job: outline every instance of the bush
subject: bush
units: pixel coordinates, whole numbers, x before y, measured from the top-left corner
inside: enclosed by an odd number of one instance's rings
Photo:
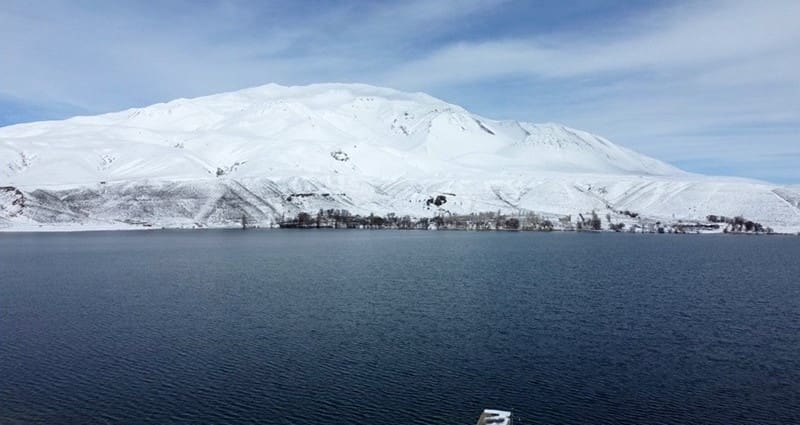
[[[616,232],[620,232],[624,229],[625,225],[625,223],[618,223],[616,224],[612,223],[609,225],[609,229],[614,231]]]

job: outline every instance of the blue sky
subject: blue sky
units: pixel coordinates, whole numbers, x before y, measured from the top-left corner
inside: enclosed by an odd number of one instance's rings
[[[199,96],[274,82],[287,85],[321,82],[359,82],[429,93],[488,117],[562,123],[599,134],[616,142],[694,172],[743,176],[783,183],[800,183],[800,6],[800,1],[583,1],[421,0],[376,2],[290,1],[26,1],[6,0],[0,3],[0,125],[113,111],[183,97]]]

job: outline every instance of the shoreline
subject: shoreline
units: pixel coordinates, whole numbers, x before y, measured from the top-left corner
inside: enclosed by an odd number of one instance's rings
[[[16,226],[0,227],[0,234],[50,234],[73,233],[123,232],[194,231],[268,231],[296,231],[300,232],[311,231],[393,231],[444,232],[504,233],[571,233],[604,234],[657,235],[696,235],[701,236],[710,235],[751,236],[800,236],[800,232],[728,232],[718,231],[696,232],[646,232],[616,231],[608,229],[596,230],[555,229],[549,230],[496,229],[474,229],[452,228],[431,229],[415,228],[379,227],[347,228],[321,227],[300,227],[254,226],[243,229],[239,226],[178,227],[90,225],[72,225],[62,226],[42,225],[40,226]]]

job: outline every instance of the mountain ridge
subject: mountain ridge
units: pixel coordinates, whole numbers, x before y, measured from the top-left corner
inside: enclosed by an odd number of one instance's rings
[[[29,201],[23,213],[9,217],[10,205],[0,210],[8,229],[25,221],[32,224],[144,221],[170,227],[193,225],[231,225],[233,216],[251,216],[253,222],[273,224],[288,213],[334,207],[363,212],[423,215],[504,210],[531,211],[564,216],[594,209],[617,211],[623,205],[655,220],[700,220],[707,214],[748,215],[782,229],[800,228],[791,207],[796,189],[771,185],[764,182],[696,175],[615,144],[600,136],[554,123],[535,123],[487,118],[423,93],[408,93],[369,85],[331,83],[288,87],[273,84],[190,99],[182,99],[106,114],[0,127],[0,186],[20,188]],[[202,205],[187,201],[184,207],[134,215],[136,199],[125,194],[133,188],[144,197],[162,196],[165,188],[174,188],[177,203],[192,197],[205,199]],[[444,192],[456,194],[446,209],[431,210],[423,201]],[[242,205],[225,203],[232,197],[256,206],[247,213]],[[197,212],[218,208],[232,211],[205,216]],[[316,193],[320,197],[294,198],[297,193]],[[48,209],[64,213],[52,215],[41,212]],[[680,207],[664,205],[667,199]],[[87,205],[80,197],[94,199]],[[722,191],[729,199],[717,199]]]

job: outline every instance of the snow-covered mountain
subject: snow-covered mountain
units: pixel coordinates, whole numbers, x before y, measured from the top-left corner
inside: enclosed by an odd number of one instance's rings
[[[301,87],[266,86],[193,99],[183,99],[117,113],[0,127],[0,226],[15,229],[54,225],[116,226],[128,223],[173,227],[234,225],[245,215],[250,223],[271,224],[285,215],[335,208],[362,214],[406,214],[419,217],[445,212],[532,211],[552,216],[575,215],[596,209],[598,213],[632,211],[653,220],[700,220],[711,214],[746,217],[785,232],[800,230],[799,190],[755,181],[693,175],[589,133],[560,125],[491,120],[427,95],[356,84],[321,84]],[[448,197],[447,205],[432,209],[426,200],[441,195]]]

